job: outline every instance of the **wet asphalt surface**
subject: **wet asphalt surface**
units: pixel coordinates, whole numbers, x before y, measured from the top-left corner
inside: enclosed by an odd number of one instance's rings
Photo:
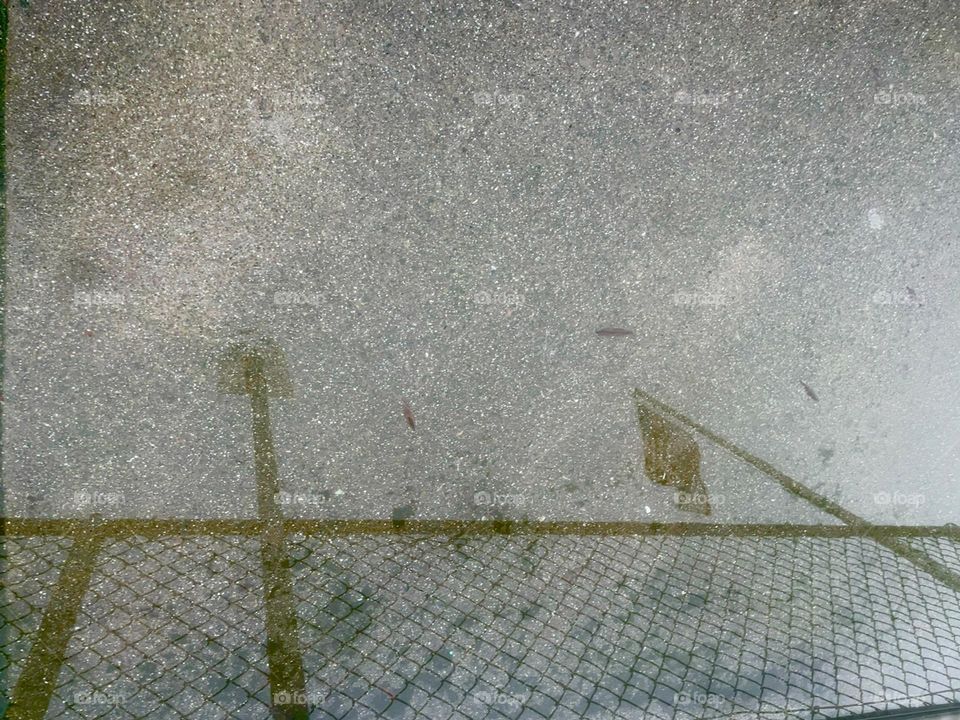
[[[234,517],[256,512],[248,399],[223,392],[221,362],[231,344],[269,341],[281,355],[291,392],[271,400],[272,426],[287,514],[326,517],[474,518],[499,513],[534,519],[697,520],[675,508],[671,491],[647,480],[630,391],[642,388],[858,514],[881,523],[959,523],[960,351],[959,155],[960,19],[955,5],[934,1],[895,4],[642,3],[333,4],[313,5],[194,2],[178,7],[136,8],[128,3],[37,3],[12,8],[8,92],[8,208],[4,468],[5,514],[23,516]],[[705,440],[700,447],[717,520],[734,522],[833,522]],[[598,337],[599,328],[630,328],[629,337]]]

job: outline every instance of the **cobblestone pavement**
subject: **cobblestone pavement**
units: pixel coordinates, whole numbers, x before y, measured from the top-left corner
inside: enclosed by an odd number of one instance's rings
[[[271,692],[258,538],[241,535],[107,537],[99,552],[43,718],[270,718],[272,707],[289,701],[306,707],[310,718],[530,718],[821,718],[842,717],[874,710],[960,702],[960,595],[870,538],[854,536],[611,535],[362,533],[337,535],[291,532],[287,535],[298,642],[306,680],[301,690],[285,698]],[[2,653],[12,688],[68,544],[63,538],[9,538],[5,617],[10,628]],[[957,539],[926,537],[908,541],[955,568]],[[30,578],[14,571],[23,561],[44,564],[49,572]]]
[[[66,553],[71,544],[69,539],[54,537],[5,538],[0,544],[0,568],[2,572],[0,579],[0,669],[0,678],[4,679],[8,688],[12,688],[19,676],[23,661],[29,653],[48,601],[50,591],[55,583]],[[5,711],[8,701],[8,693],[0,693],[0,712]]]

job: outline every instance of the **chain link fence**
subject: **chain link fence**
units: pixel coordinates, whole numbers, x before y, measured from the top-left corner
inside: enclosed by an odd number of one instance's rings
[[[248,538],[227,537],[161,538],[151,540],[129,539],[107,542],[101,553],[71,638],[47,717],[71,718],[209,717],[242,719],[269,716],[270,701],[267,674],[266,644],[256,540]]]
[[[0,542],[0,622],[0,679],[5,680],[8,688],[13,687],[39,628],[52,589],[56,582],[71,541],[64,537],[14,537]],[[0,693],[0,717],[6,712],[10,693]]]
[[[797,527],[792,534],[714,534],[704,529],[599,535],[537,532],[534,527],[515,532],[329,532],[300,523],[286,525],[284,542],[303,686],[271,688],[272,635],[262,564],[261,526],[240,532],[142,533],[106,523],[70,626],[64,630],[61,653],[48,652],[55,681],[45,702],[31,702],[20,673],[30,662],[37,636],[50,646],[58,608],[48,603],[72,545],[69,536],[6,537],[3,604],[5,681],[17,699],[7,717],[84,718],[427,718],[434,720],[613,718],[831,718],[960,702],[960,593],[869,536]],[[912,534],[905,541],[953,570],[960,569],[960,540]]]

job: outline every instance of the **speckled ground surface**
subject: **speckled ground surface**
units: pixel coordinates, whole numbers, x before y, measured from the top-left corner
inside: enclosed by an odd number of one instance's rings
[[[952,0],[769,3],[762,0],[426,3],[199,0],[165,3],[22,0],[11,4],[6,116],[7,216],[2,515],[24,517],[252,518],[257,513],[250,403],[222,364],[236,345],[271,343],[290,390],[269,400],[283,513],[297,517],[690,521],[836,524],[707,437],[696,436],[714,514],[705,519],[677,510],[673,491],[646,478],[632,390],[639,387],[862,517],[879,523],[960,523],[960,252],[960,112],[960,10]],[[292,646],[302,659],[311,718],[662,718],[826,718],[896,707],[960,702],[960,599],[954,590],[868,538],[653,536],[291,536],[287,547],[232,535],[110,538],[84,561],[91,574],[52,682],[47,718],[266,718],[285,701],[271,695],[269,659],[278,655],[270,558],[290,552]],[[35,649],[47,603],[71,543],[50,536],[11,539],[4,544],[2,681],[12,688]],[[960,567],[955,539],[921,537],[909,543],[956,573]]]
[[[958,520],[958,341],[957,164],[960,32],[956,6],[946,0],[889,4],[728,2],[427,4],[190,2],[177,5],[32,1],[11,8],[8,132],[9,205],[4,487],[8,514],[152,516],[233,516],[253,513],[249,414],[243,400],[216,391],[217,359],[234,339],[267,336],[284,352],[295,393],[273,407],[282,482],[288,491],[323,498],[325,514],[382,516],[407,505],[423,516],[472,517],[476,491],[535,495],[516,515],[643,519],[657,492],[635,469],[640,451],[628,402],[631,387],[642,387],[864,516],[883,522],[938,523]],[[771,501],[759,479],[747,477],[738,512],[764,521]],[[601,327],[629,327],[631,338],[600,338]],[[403,420],[404,398],[417,419],[415,432]]]

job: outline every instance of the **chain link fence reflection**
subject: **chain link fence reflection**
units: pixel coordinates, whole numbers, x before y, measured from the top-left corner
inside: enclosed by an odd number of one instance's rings
[[[328,534],[289,532],[287,542],[306,688],[301,692],[271,695],[259,538],[253,533],[109,537],[99,553],[44,718],[271,718],[277,705],[302,704],[311,718],[599,718],[827,718],[960,701],[960,595],[868,537],[750,537],[695,535],[626,535],[374,533]],[[53,583],[68,541],[60,537],[7,539],[4,661],[10,688],[43,609],[42,586]],[[943,537],[918,537],[908,541],[950,567],[958,566],[960,542]]]

